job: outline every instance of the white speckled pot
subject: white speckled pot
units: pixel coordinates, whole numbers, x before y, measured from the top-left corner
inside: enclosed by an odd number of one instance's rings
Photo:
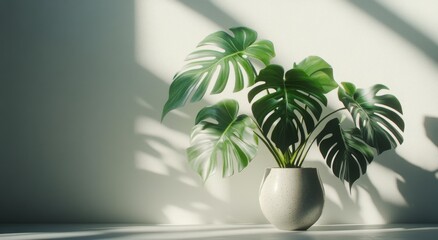
[[[283,230],[306,230],[318,220],[322,213],[324,202],[324,191],[318,174],[316,168],[267,168],[260,187],[259,198],[261,209],[265,217],[277,228]]]

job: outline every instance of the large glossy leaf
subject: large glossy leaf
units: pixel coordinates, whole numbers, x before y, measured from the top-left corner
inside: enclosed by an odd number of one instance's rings
[[[336,176],[343,181],[347,181],[350,185],[350,188],[355,181],[361,176],[366,173],[367,165],[372,162],[374,155],[373,149],[366,143],[363,140],[359,129],[355,128],[346,131],[341,128],[339,120],[336,118],[329,121],[321,132],[317,135],[317,143],[321,152],[325,159],[327,164],[332,170],[335,176]]]
[[[331,74],[331,67],[323,61],[314,61],[317,59],[306,59],[284,74],[283,68],[278,65],[270,65],[261,71],[255,82],[262,84],[256,86],[249,92],[248,96],[250,103],[258,94],[266,94],[252,104],[252,111],[258,123],[262,127],[263,133],[268,134],[272,128],[271,139],[282,152],[285,152],[289,147],[298,142],[304,140],[306,134],[314,130],[316,123],[320,117],[322,112],[322,106],[327,105],[327,100],[324,94],[331,90],[336,86]]]
[[[357,127],[361,130],[364,140],[370,145],[375,148],[379,154],[387,150],[394,148],[403,142],[403,138],[400,132],[404,131],[404,122],[401,116],[402,112],[402,108],[399,102],[395,96],[388,94],[377,95],[380,90],[388,90],[386,86],[379,84],[375,85],[368,89],[357,89],[353,83],[342,83],[343,88],[339,88],[338,94],[339,98],[350,112]]]
[[[239,172],[244,169],[255,156],[258,148],[258,138],[254,132],[257,127],[251,118],[246,115],[238,115],[238,103],[233,100],[224,100],[214,105],[203,108],[198,114],[196,118],[196,124],[192,131],[191,138],[191,145],[187,150],[189,163],[194,170],[205,180],[214,173],[218,165],[222,162],[222,174],[224,177],[233,175],[236,168]]]
[[[231,73],[234,72],[234,91],[239,91],[243,89],[245,85],[244,81],[247,79],[247,86],[253,85],[256,74],[252,61],[253,59],[257,59],[267,65],[275,55],[273,44],[269,41],[265,40],[261,40],[257,41],[257,33],[253,30],[243,27],[239,27],[230,29],[234,36],[222,31],[216,32],[208,36],[198,44],[198,48],[187,57],[188,63],[175,76],[169,90],[169,97],[163,109],[162,118],[170,111],[183,106],[190,99],[191,103],[201,100],[205,94],[209,86],[212,85],[212,93],[219,93],[223,91],[228,83]]]

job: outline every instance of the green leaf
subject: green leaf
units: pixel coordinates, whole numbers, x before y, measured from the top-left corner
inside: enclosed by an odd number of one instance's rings
[[[169,97],[163,108],[162,120],[167,113],[174,109],[184,106],[189,99],[192,103],[201,100],[207,91],[208,87],[212,85],[212,94],[221,93],[225,88],[232,72],[234,72],[234,92],[242,90],[245,86],[245,78],[247,81],[247,86],[251,86],[254,82],[256,75],[252,61],[255,59],[260,61],[267,65],[275,55],[273,44],[270,41],[264,40],[257,41],[257,33],[253,30],[243,27],[239,27],[230,29],[234,36],[222,31],[216,32],[208,36],[198,44],[198,48],[187,57],[188,62],[175,76],[169,90]]]
[[[320,87],[322,92],[326,94],[339,86],[333,78],[333,70],[331,66],[327,62],[321,58],[317,56],[309,56],[302,61],[298,64],[293,67],[304,71],[313,81],[318,83]]]
[[[344,89],[339,89],[339,91],[345,90],[346,94],[350,96],[353,96],[355,91],[356,91],[356,86],[352,83],[346,82],[342,82],[341,84],[343,88]]]
[[[351,189],[353,183],[361,176],[366,173],[367,165],[371,163],[374,157],[374,151],[369,145],[362,140],[361,134],[359,129],[355,128],[346,131],[341,128],[339,120],[336,118],[329,121],[321,132],[317,135],[317,143],[321,153],[325,159],[327,164],[332,170],[335,176],[336,176],[342,181],[347,181],[349,184]]]
[[[196,118],[196,124],[192,130],[191,139],[191,145],[187,150],[189,165],[201,176],[204,181],[215,172],[218,164],[222,163],[222,175],[225,177],[233,175],[236,168],[239,172],[244,169],[255,156],[258,148],[258,138],[254,131],[258,128],[251,118],[246,115],[238,115],[239,106],[237,102],[233,100],[224,100],[216,104],[202,109],[198,114]]]
[[[352,115],[356,127],[360,129],[364,140],[371,146],[375,148],[379,154],[387,150],[392,149],[403,142],[403,138],[401,134],[404,130],[405,125],[401,116],[402,114],[402,108],[399,102],[395,96],[388,94],[376,95],[381,90],[388,90],[386,86],[379,84],[375,85],[368,89],[358,89],[351,83],[342,83],[343,88],[339,88],[338,95],[340,100]]]
[[[324,94],[328,89],[327,85],[322,86],[321,83],[327,83],[320,77],[313,77],[318,71],[317,69],[326,69],[327,65],[322,66],[312,66],[310,62],[303,61],[293,69],[286,72],[284,80],[284,69],[278,65],[270,65],[261,71],[259,75],[256,79],[256,82],[261,84],[254,87],[248,94],[249,102],[253,101],[254,97],[262,93],[266,94],[252,104],[252,111],[258,123],[262,128],[263,132],[268,135],[272,128],[271,139],[283,153],[291,146],[300,141],[304,141],[306,134],[314,130],[316,123],[322,115],[322,105],[327,106],[327,100]],[[317,62],[314,64],[321,64],[321,62]]]

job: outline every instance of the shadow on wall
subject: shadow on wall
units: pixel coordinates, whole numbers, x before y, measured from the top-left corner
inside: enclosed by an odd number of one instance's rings
[[[410,223],[414,222],[419,223],[434,223],[438,222],[438,209],[432,207],[438,200],[438,178],[438,169],[431,171],[426,170],[411,163],[397,154],[393,151],[389,151],[382,155],[382,160],[377,162],[384,167],[393,171],[401,177],[397,182],[397,186],[400,193],[406,202],[406,206],[401,206],[382,201],[375,187],[367,181],[362,185],[370,194],[371,198],[382,215],[388,222],[401,222]],[[426,117],[424,122],[426,134],[436,146],[437,140],[438,118]]]
[[[149,165],[159,166],[160,171],[152,171],[148,167],[136,170],[139,178],[132,182],[130,196],[136,198],[135,209],[141,209],[148,223],[212,223],[218,218],[224,218],[223,214],[217,209],[223,209],[225,203],[210,195],[207,191],[203,191],[199,181],[186,162],[185,150],[174,145],[169,134],[149,134],[145,132],[136,132],[136,153],[146,154],[142,157],[136,156],[136,160],[129,163],[141,168],[141,161],[149,162],[151,158],[163,162],[153,162]],[[147,105],[138,104],[139,108],[137,119],[151,120],[159,124],[163,101],[156,101],[162,98],[163,93],[168,91],[168,85],[146,70],[146,74],[143,79],[139,79],[136,96],[142,99]],[[188,134],[193,125],[192,117],[187,118],[174,114],[165,119],[165,127],[171,130],[173,134]],[[168,151],[173,151],[179,155],[179,159],[173,159],[174,162],[165,162],[166,158],[163,154],[163,147]],[[189,116],[193,116],[197,113],[188,108],[179,111]]]
[[[169,137],[152,134],[135,133],[135,123],[139,117],[158,123],[169,85],[137,64],[135,60],[134,1],[24,1],[20,0],[5,2],[10,26],[5,36],[14,36],[8,46],[15,51],[9,60],[12,67],[6,83],[7,90],[5,97],[11,104],[5,114],[12,119],[6,137],[9,147],[1,152],[0,163],[0,223],[73,223],[77,222],[170,223],[169,214],[165,210],[184,216],[192,214],[195,222],[213,222],[217,216],[227,218],[219,211],[227,206],[201,189],[193,179],[190,185],[181,180],[181,176],[195,177],[187,167],[184,150],[170,144]],[[135,153],[143,152],[154,158],[161,158],[161,150],[155,146],[164,146],[180,154],[183,168],[173,168],[167,165],[168,175],[163,175],[138,169]],[[192,126],[192,118],[173,116],[165,124],[175,133],[187,134]],[[189,109],[182,109],[186,115],[193,116],[194,112]]]
[[[426,116],[424,122],[425,129],[426,131],[426,135],[434,144],[434,145],[438,147],[438,118],[436,117]]]
[[[361,216],[360,209],[357,203],[352,198],[347,189],[344,185],[338,178],[334,176],[331,170],[324,162],[320,161],[313,161],[309,159],[304,163],[304,167],[310,167],[317,168],[319,175],[324,186],[325,194],[325,199],[323,213],[320,219],[319,218],[319,223],[325,224],[356,223],[362,223],[365,221]],[[365,176],[361,177],[364,178]]]
[[[386,222],[397,223],[434,223],[438,222],[438,209],[432,207],[438,200],[438,182],[438,170],[430,171],[421,168],[411,163],[397,154],[395,151],[391,150],[376,158],[372,164],[378,164],[384,167],[398,175],[397,186],[405,204],[391,202],[391,199],[384,199],[370,180],[369,175],[364,175],[357,181],[353,187],[359,194],[358,188],[362,188],[366,190],[373,203],[380,214]],[[345,189],[344,185],[332,174],[330,169],[322,162],[310,161],[307,166],[317,168],[327,191],[328,188],[334,189],[338,196],[333,199],[327,197],[322,218],[323,222],[363,222],[358,204],[348,193]],[[438,147],[438,118],[430,117],[426,117],[424,122],[426,133],[430,140]],[[343,216],[339,217],[340,212]],[[355,199],[361,196],[356,196]]]
[[[430,171],[426,170],[415,165],[403,158],[394,151],[388,151],[375,159],[374,164],[378,164],[399,175],[400,179],[397,182],[398,189],[406,204],[395,204],[383,199],[377,189],[371,182],[368,175],[361,177],[354,188],[362,187],[367,191],[376,207],[386,222],[413,222],[436,223],[438,220],[438,210],[430,207],[438,200],[438,188],[432,187],[437,185],[438,170]],[[432,39],[386,7],[375,0],[368,1],[350,0],[349,2],[372,17],[409,42],[428,57],[436,63],[438,63],[438,46]],[[323,162],[309,162],[309,166],[318,168],[320,174],[323,181],[328,187],[336,190],[337,194],[336,198],[341,202],[340,206],[332,199],[326,199],[325,212],[323,216],[325,222],[339,221],[339,218],[334,217],[338,213],[344,211],[349,218],[363,221],[360,217],[360,210],[357,204],[348,194],[339,180],[335,178]],[[424,125],[428,138],[438,147],[438,119],[434,117],[426,117]]]
[[[386,7],[377,1],[375,0],[362,1],[360,0],[350,0],[349,2],[375,19],[402,37],[413,45],[437,64],[438,64],[438,46],[432,39],[416,28],[408,22]]]
[[[242,24],[219,8],[211,1],[184,0],[178,0],[178,1],[205,17],[218,24],[224,29],[228,29],[232,27],[241,26]]]

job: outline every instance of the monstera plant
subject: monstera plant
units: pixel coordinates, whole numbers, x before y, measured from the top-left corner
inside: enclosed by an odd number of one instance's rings
[[[281,66],[269,63],[275,55],[273,44],[266,40],[258,40],[256,31],[244,27],[230,28],[231,34],[220,31],[207,36],[187,58],[187,64],[175,75],[169,91],[169,97],[163,108],[162,119],[171,111],[184,105],[188,102],[200,101],[209,90],[212,95],[223,92],[229,84],[234,84],[235,93],[249,86],[248,100],[251,104],[253,117],[239,113],[238,101],[227,99],[201,109],[195,119],[195,125],[191,134],[191,145],[187,150],[189,164],[205,180],[219,168],[224,176],[232,176],[234,172],[243,170],[256,155],[259,141],[263,142],[280,168],[300,168],[304,161],[312,144],[316,142],[328,166],[340,180],[348,182],[350,186],[367,171],[367,167],[378,154],[394,148],[403,141],[401,134],[404,130],[401,105],[396,97],[383,91],[389,89],[383,85],[379,84],[366,89],[358,88],[352,83],[346,82],[338,83],[334,80],[332,67],[320,57],[312,56],[306,58],[287,71]],[[343,107],[330,111],[327,107],[327,94],[337,88]],[[349,115],[355,126],[346,129],[339,119],[344,115]]]

